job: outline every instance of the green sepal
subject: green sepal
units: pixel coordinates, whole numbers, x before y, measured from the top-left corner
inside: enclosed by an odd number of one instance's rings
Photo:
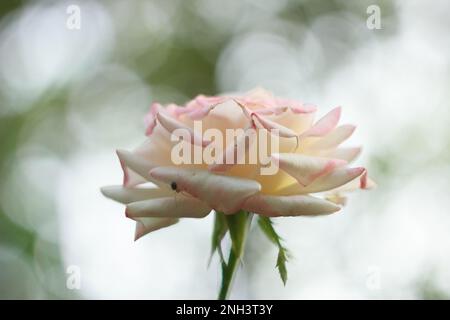
[[[229,232],[232,243],[232,249],[237,257],[241,257],[242,252],[244,249],[244,242],[246,236],[246,232],[249,226],[250,220],[249,216],[250,214],[242,210],[237,213],[230,215],[226,215],[225,217]]]
[[[225,261],[222,250],[221,243],[228,230],[228,227],[227,222],[223,213],[219,212],[215,212],[214,224],[211,245],[211,253],[208,265],[210,264],[213,256],[216,251],[218,252],[221,262],[222,264]]]

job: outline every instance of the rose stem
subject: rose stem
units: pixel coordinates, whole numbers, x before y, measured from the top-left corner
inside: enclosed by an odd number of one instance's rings
[[[222,262],[222,283],[218,298],[220,300],[226,300],[230,293],[231,289],[239,264],[243,257],[245,244],[253,215],[253,214],[245,212],[240,212],[234,215],[226,217],[228,222],[231,234],[231,228],[234,228],[235,232],[234,231],[235,237],[232,236],[232,246],[230,250],[228,261],[228,263]],[[246,225],[237,225],[229,222],[232,218],[236,223],[236,219],[241,220],[237,222],[240,224],[244,223]]]

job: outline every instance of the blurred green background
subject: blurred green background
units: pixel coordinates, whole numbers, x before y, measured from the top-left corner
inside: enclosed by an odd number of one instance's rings
[[[277,220],[277,226],[294,258],[289,264],[289,282],[284,289],[275,269],[276,251],[255,228],[251,235],[245,259],[232,298],[271,299],[310,298],[429,299],[450,297],[450,227],[449,204],[450,148],[449,119],[450,49],[448,16],[450,9],[449,1],[343,1],[281,0],[109,1],[4,1],[0,5],[0,299],[214,298],[219,282],[218,260],[207,269],[211,220],[186,221],[133,243],[133,223],[124,219],[122,207],[100,196],[99,186],[121,183],[121,172],[113,150],[137,146],[144,137],[143,116],[152,101],[181,103],[198,94],[216,94],[227,91],[246,91],[261,85],[276,94],[318,104],[321,115],[337,105],[343,105],[344,121],[359,125],[351,143],[364,145],[364,154],[357,162],[367,167],[379,186],[376,190],[353,195],[342,214],[326,218]],[[380,7],[381,30],[367,28],[368,6],[374,4]],[[71,4],[80,9],[80,30],[67,27]],[[79,289],[68,286],[74,265],[80,276]]]

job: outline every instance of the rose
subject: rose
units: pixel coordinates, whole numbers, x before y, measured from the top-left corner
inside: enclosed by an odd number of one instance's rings
[[[374,184],[367,176],[366,170],[361,167],[351,168],[347,166],[360,154],[361,148],[344,148],[339,145],[350,137],[356,127],[349,125],[338,125],[341,108],[334,109],[314,123],[315,106],[275,97],[260,88],[241,96],[217,96],[209,97],[200,95],[182,107],[171,103],[165,107],[155,102],[146,117],[148,138],[132,152],[117,150],[124,175],[123,185],[101,188],[104,195],[126,205],[126,216],[137,221],[135,240],[150,232],[176,223],[179,218],[203,218],[213,210],[231,215],[243,210],[268,217],[289,216],[312,216],[330,214],[338,211],[345,200],[344,192],[369,188]],[[172,133],[181,129],[190,133],[181,143],[204,150],[211,142],[193,130],[195,121],[201,121],[203,129],[215,129],[223,133],[228,129],[239,129],[263,131],[278,139],[279,152],[269,154],[269,159],[281,169],[274,175],[262,175],[260,169],[267,166],[267,161],[254,164],[205,163],[173,165],[172,150],[181,142],[173,139]],[[243,147],[247,156],[250,151],[248,140],[240,136],[232,143],[222,147],[216,157],[219,161],[238,147]],[[147,182],[154,183],[150,187]]]
[[[233,95],[210,97],[200,95],[182,107],[171,103],[166,108],[155,102],[146,117],[148,139],[133,152],[117,150],[124,174],[123,185],[101,188],[105,196],[126,204],[126,216],[136,221],[135,240],[150,232],[175,223],[181,218],[201,218],[216,210],[212,242],[212,252],[219,251],[223,279],[218,298],[225,299],[229,293],[234,276],[243,254],[247,231],[254,213],[259,215],[258,224],[261,229],[278,248],[277,266],[282,280],[286,283],[287,275],[286,264],[288,253],[269,218],[283,216],[313,216],[330,214],[338,211],[345,202],[345,192],[357,189],[367,189],[374,185],[363,167],[350,168],[349,163],[355,159],[362,148],[347,148],[339,146],[353,133],[355,127],[351,125],[338,125],[341,109],[337,107],[314,123],[314,117],[316,110],[314,106],[276,97],[260,88],[242,96]],[[220,244],[226,232],[229,232],[232,244],[227,262],[223,256]],[[228,139],[229,131],[233,133],[232,139]]]

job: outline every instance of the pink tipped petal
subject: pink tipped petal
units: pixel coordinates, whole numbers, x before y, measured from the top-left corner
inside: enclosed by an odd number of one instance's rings
[[[336,187],[344,184],[360,176],[365,170],[365,168],[360,167],[358,168],[340,168],[335,170],[329,174],[321,177],[317,179],[312,183],[308,186],[304,188],[304,192],[309,192],[307,193],[316,192],[327,191]]]
[[[325,136],[319,139],[308,147],[312,149],[329,149],[334,148],[338,146],[352,135],[356,127],[352,125],[343,125],[336,128],[331,132]]]
[[[338,123],[340,118],[341,112],[341,107],[337,107],[320,119],[310,128],[301,135],[302,138],[311,136],[318,137],[326,135],[334,129]]]
[[[198,120],[202,119],[208,115],[217,105],[222,103],[226,101],[226,97],[212,97],[198,96],[195,100],[196,102],[199,107],[192,109],[188,114],[189,118],[193,120]]]
[[[315,180],[320,177],[328,174],[337,168],[344,166],[348,163],[345,160],[314,157],[300,154],[288,153],[282,153],[280,154],[273,154],[272,159],[279,164],[279,168],[295,178],[298,182],[304,186],[311,184]]]
[[[313,216],[330,214],[340,210],[340,207],[331,202],[318,198],[307,195],[278,196],[264,195],[256,195],[247,199],[244,204],[244,209],[258,214],[271,217],[288,216]]]
[[[175,167],[159,167],[151,170],[150,175],[154,178],[169,185],[175,181],[178,190],[186,192],[194,197],[207,203],[212,208],[216,210],[221,211],[227,214],[234,214],[240,209],[242,204],[245,199],[261,190],[260,184],[253,180],[216,174],[210,172],[205,170],[195,169],[183,169]]]
[[[338,168],[334,170],[330,173],[324,176],[319,177],[310,184],[306,186],[303,186],[299,184],[293,184],[284,188],[280,190],[280,194],[285,194],[289,195],[296,194],[303,194],[319,192],[327,191],[341,186],[355,179],[363,174],[365,169],[361,167],[357,168]]]
[[[175,130],[179,129],[186,130],[189,136],[190,140],[189,142],[196,145],[201,146],[206,146],[211,142],[209,141],[205,141],[190,128],[186,126],[182,123],[167,115],[161,112],[157,114],[157,118],[159,122],[169,133],[173,133]]]
[[[360,187],[361,189],[365,189],[367,188],[368,182],[367,170],[361,175],[360,180]]]
[[[224,97],[207,97],[202,95],[198,95],[194,100],[196,105],[196,107],[191,109],[188,114],[189,118],[193,120],[199,120],[204,118],[219,104],[224,102],[228,98]]]
[[[123,183],[122,181],[123,186],[129,186],[130,184],[130,172],[127,167],[124,161],[120,159],[120,156],[119,159],[120,164],[123,174]],[[131,185],[135,185],[144,182],[146,180],[139,176],[139,179],[136,181],[132,181],[135,182]],[[116,152],[117,154],[117,151]],[[140,180],[142,181],[139,181]]]
[[[178,219],[170,218],[141,218],[136,221],[135,236],[135,241],[147,234],[154,231],[170,226],[178,222]]]
[[[297,134],[292,130],[279,124],[261,116],[262,115],[253,114],[261,125],[267,130],[269,131],[273,130],[277,130],[278,132],[277,136],[288,138],[297,138]]]
[[[102,194],[106,197],[114,200],[121,203],[126,204],[137,201],[156,198],[165,197],[169,196],[174,193],[173,191],[168,189],[150,188],[125,188],[122,186],[106,186],[101,188]]]
[[[145,133],[148,137],[149,136],[153,133],[153,131],[156,125],[156,121],[152,121],[148,126],[147,124],[147,128]]]
[[[129,173],[130,173],[127,169],[127,167],[139,175],[144,178],[148,178],[148,172],[155,166],[144,158],[136,155],[128,151],[124,150],[117,150],[116,152],[120,160],[122,166],[124,170],[124,185],[127,186],[129,185]]]
[[[199,95],[194,99],[198,106],[202,107],[200,108],[208,107],[222,102],[228,98],[221,96],[209,96]]]
[[[278,115],[271,116],[269,119],[274,122],[278,123],[278,124],[290,129],[297,134],[303,132],[309,128],[310,128],[314,118],[314,112],[306,113],[295,113],[291,108],[284,112]]]
[[[188,113],[189,118],[193,120],[198,120],[202,119],[207,116],[214,107],[214,105],[210,105],[212,106],[208,106],[196,109],[193,110]]]
[[[129,151],[119,150],[117,150],[116,152],[119,158],[120,163],[123,173],[123,186],[127,187],[131,187],[147,182],[147,179],[130,169],[125,161],[124,157],[126,157],[121,153],[125,153]]]
[[[246,119],[252,121],[251,112],[245,105],[243,105],[245,104],[237,99],[233,99],[234,102],[241,108],[242,112]]]
[[[144,121],[147,127],[146,130],[146,135],[149,136],[152,134],[154,129],[156,125],[156,116],[160,109],[161,111],[162,107],[159,103],[153,103],[150,108],[150,110],[147,114],[144,119]]]
[[[292,112],[298,114],[298,113],[302,114],[307,113],[312,113],[316,112],[317,108],[316,106],[309,104],[303,104],[299,106],[291,106],[290,108]]]
[[[127,217],[132,218],[150,217],[157,218],[203,218],[213,210],[200,200],[179,194],[175,196],[153,199],[139,201],[130,203],[127,205],[126,212]]]

